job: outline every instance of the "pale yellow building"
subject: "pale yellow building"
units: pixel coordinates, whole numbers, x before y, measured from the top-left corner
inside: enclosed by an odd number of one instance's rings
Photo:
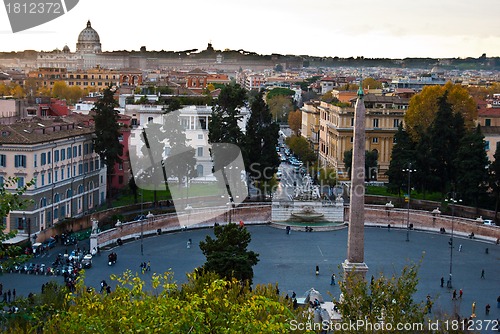
[[[343,162],[344,152],[352,150],[354,117],[354,107],[355,99],[353,99],[351,107],[343,108],[324,102],[307,104],[302,110],[303,118],[307,123],[303,124],[304,136],[311,136],[310,141],[314,141],[314,135],[306,130],[310,123],[309,118],[313,115],[319,116],[318,157],[321,165],[336,168],[340,179],[348,179],[348,171]],[[370,181],[388,181],[385,173],[389,167],[394,140],[394,136],[399,126],[403,121],[405,112],[408,107],[408,99],[392,96],[378,96],[367,94],[364,99],[366,110],[366,151],[376,151],[378,155],[378,164],[377,169],[370,172]]]

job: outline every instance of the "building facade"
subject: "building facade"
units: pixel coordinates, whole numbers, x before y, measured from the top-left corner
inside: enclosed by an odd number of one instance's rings
[[[308,127],[318,121],[313,117],[319,117],[318,152],[318,158],[321,165],[336,168],[339,179],[349,179],[349,172],[343,161],[345,152],[352,149],[353,139],[354,113],[354,105],[347,108],[340,107],[324,102],[315,102],[302,109],[303,118],[310,118],[314,121],[308,122]],[[385,173],[389,167],[394,140],[394,136],[399,126],[403,121],[405,112],[408,106],[408,99],[391,96],[377,96],[369,94],[364,97],[366,112],[366,151],[376,151],[378,156],[378,167],[370,173],[370,180],[387,181]],[[316,135],[313,131],[306,132],[310,137],[308,141],[313,142]]]
[[[106,169],[93,149],[94,128],[90,120],[79,117],[68,117],[63,120],[35,120],[0,126],[0,182],[5,183],[9,177],[17,177],[17,184],[8,187],[8,191],[15,191],[16,186],[23,186],[33,179],[34,185],[29,188],[23,197],[30,201],[28,205],[21,210],[11,211],[10,215],[5,219],[5,231],[19,230],[21,236],[28,238],[33,237],[38,232],[62,222],[67,218],[81,216],[94,209],[105,201],[106,193]]]

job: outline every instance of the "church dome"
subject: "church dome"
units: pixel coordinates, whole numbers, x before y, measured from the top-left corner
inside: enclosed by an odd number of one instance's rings
[[[69,47],[67,46],[69,45],[65,45],[62,51],[65,53],[69,53],[70,51]]]
[[[86,28],[82,30],[78,37],[77,48],[76,46],[77,52],[88,53],[97,53],[101,52],[101,46],[100,39],[99,35],[96,30],[92,28],[90,21],[88,21]]]

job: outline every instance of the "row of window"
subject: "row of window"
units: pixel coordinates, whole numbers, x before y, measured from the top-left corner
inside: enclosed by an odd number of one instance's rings
[[[73,157],[78,157],[82,156],[82,145],[78,145],[71,148],[56,150],[53,151],[53,159],[55,163],[66,160],[66,158],[70,159]],[[26,155],[14,155],[14,168],[26,168],[27,164],[27,159]],[[47,152],[41,153],[40,158],[40,167],[52,163],[52,150]],[[92,143],[87,143],[83,145],[83,154],[85,155],[93,153],[94,148]],[[7,167],[7,156],[4,154],[0,154],[0,167]],[[34,154],[34,168],[38,167],[37,154]]]
[[[91,160],[87,162],[82,162],[78,164],[78,174],[77,171],[77,164],[73,165],[72,168],[73,173],[71,175],[71,166],[63,167],[58,170],[57,169],[52,172],[51,171],[40,173],[40,181],[42,187],[46,185],[46,179],[48,184],[50,184],[62,181],[66,178],[76,177],[85,173],[92,172],[99,169],[99,165],[101,168],[104,167],[104,163],[97,158],[95,160]],[[66,169],[66,174],[64,173]],[[53,180],[51,179],[53,175]],[[37,185],[35,183],[35,188]]]

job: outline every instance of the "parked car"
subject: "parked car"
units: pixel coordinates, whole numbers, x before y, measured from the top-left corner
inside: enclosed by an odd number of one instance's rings
[[[53,248],[54,246],[55,248],[56,242],[55,238],[51,238],[53,237],[50,238],[43,243],[43,246],[49,249]]]
[[[485,225],[492,226],[497,226],[495,222],[493,220],[487,219],[483,221],[484,226]]]

